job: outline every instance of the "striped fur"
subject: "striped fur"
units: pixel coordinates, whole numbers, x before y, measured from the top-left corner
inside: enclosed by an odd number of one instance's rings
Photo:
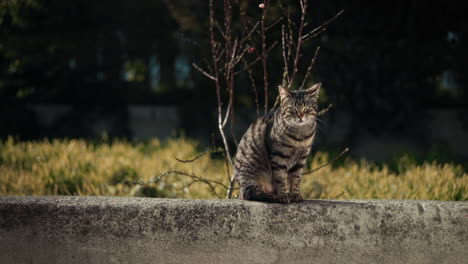
[[[240,199],[282,203],[299,202],[303,200],[300,193],[301,174],[311,147],[315,135],[316,127],[317,101],[320,88],[320,84],[316,84],[306,91],[288,91],[280,86],[279,90],[281,99],[281,106],[256,120],[247,130],[239,144],[234,165],[234,176],[240,186]]]

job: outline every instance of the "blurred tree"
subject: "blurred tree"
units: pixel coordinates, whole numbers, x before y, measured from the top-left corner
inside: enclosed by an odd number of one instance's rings
[[[382,125],[389,129],[397,127],[409,119],[417,119],[422,117],[419,110],[429,107],[446,106],[466,106],[466,96],[440,96],[440,84],[443,80],[442,74],[447,71],[456,73],[456,81],[459,85],[457,95],[465,94],[460,73],[466,71],[466,65],[458,64],[457,59],[466,58],[466,48],[462,48],[462,36],[466,36],[466,18],[456,2],[427,3],[422,6],[416,1],[397,1],[382,3],[367,1],[356,3],[341,1],[332,5],[323,1],[315,1],[315,6],[318,11],[317,20],[323,15],[333,11],[336,4],[345,8],[344,22],[333,24],[332,29],[321,37],[322,51],[318,65],[320,77],[324,80],[330,100],[334,101],[338,107],[351,110],[360,120],[359,125],[369,125],[377,130],[384,131]],[[447,38],[452,34],[452,39]]]
[[[124,82],[124,66],[127,61],[142,60],[147,68],[151,56],[156,56],[160,70],[160,87],[167,87],[163,91],[175,86],[176,81],[174,71],[175,59],[178,53],[178,46],[173,36],[176,25],[167,14],[167,9],[162,1],[124,1],[74,2],[54,0],[25,0],[11,1],[0,2],[0,28],[1,38],[0,55],[2,59],[0,77],[0,92],[4,101],[28,100],[50,102],[96,103],[120,101],[125,103],[129,98],[134,101],[145,100],[152,95],[146,75],[141,78],[133,79],[128,83]]]
[[[0,4],[0,101],[12,103],[28,102],[98,104],[123,103],[169,103],[201,108],[199,117],[194,111],[184,110],[184,117],[195,124],[197,118],[212,124],[206,117],[214,103],[212,88],[204,77],[190,67],[191,62],[203,63],[204,57],[209,53],[207,41],[208,1],[159,0],[155,1],[116,1],[2,0]],[[408,120],[421,117],[420,110],[430,107],[447,106],[465,107],[468,101],[467,82],[467,20],[460,1],[421,3],[417,1],[394,1],[385,3],[372,1],[331,1],[318,0],[311,2],[308,24],[312,27],[325,21],[342,9],[346,11],[339,20],[332,23],[316,42],[304,46],[304,57],[310,57],[318,44],[322,47],[312,76],[314,81],[321,81],[328,102],[353,113],[355,127],[369,127],[377,131],[396,129]],[[252,112],[254,106],[248,75],[244,74],[236,85],[238,100],[245,106],[246,112]],[[281,50],[278,46],[269,56],[270,86],[280,84],[282,68]],[[238,4],[252,17],[260,16],[258,2],[238,0]],[[260,98],[262,93],[261,66],[252,67]],[[278,0],[285,5],[291,4],[293,20],[299,13],[296,1]],[[281,31],[273,30],[268,41],[280,40]],[[234,30],[242,29],[241,19],[234,17]],[[274,11],[270,19],[282,15]],[[300,65],[301,74],[308,65]],[[275,94],[270,94],[270,101],[274,100]],[[176,80],[177,76],[186,80]],[[134,73],[135,78],[128,78]]]

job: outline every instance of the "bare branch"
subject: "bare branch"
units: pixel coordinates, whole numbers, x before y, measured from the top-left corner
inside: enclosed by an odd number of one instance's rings
[[[220,148],[217,149],[208,151],[206,151],[195,156],[194,158],[186,160],[178,159],[180,158],[175,157],[176,160],[183,163],[189,163],[195,161],[200,158],[209,153],[216,153],[223,152],[224,150]]]
[[[305,17],[307,10],[307,0],[300,0],[301,8],[301,18],[296,45],[296,50],[294,58],[294,62],[290,80],[288,87],[290,89],[294,81],[295,76],[298,70],[298,66],[299,60],[302,41],[302,36],[304,27]]]
[[[274,26],[280,22],[283,18],[284,17],[281,17],[278,19],[269,26],[268,27],[267,26],[265,30],[267,31],[274,27]]]
[[[235,126],[234,106],[232,102],[234,100],[232,99],[230,103],[231,105],[231,116],[230,131],[231,137],[237,149],[238,143],[238,142],[234,128]],[[233,98],[233,95],[232,96]]]
[[[288,60],[286,56],[286,43],[285,34],[284,25],[282,25],[282,53],[284,66],[283,75],[282,86],[285,87],[289,81],[289,73],[288,64]]]
[[[345,190],[339,194],[331,198],[332,199],[336,199],[340,197],[348,192],[348,190],[346,187]]]
[[[328,162],[310,171],[303,173],[302,174],[302,175],[306,175],[314,172],[321,169],[322,168],[328,165],[329,165],[335,161],[350,150],[349,149],[347,146],[341,153],[334,158]]]
[[[238,40],[237,36],[234,40],[234,42],[232,46],[231,58],[230,61],[231,63],[235,60],[238,46]]]
[[[192,181],[184,186],[178,189],[179,191],[184,189],[186,188],[190,188],[193,184],[201,182],[207,184],[210,189],[211,193],[213,193],[218,199],[222,199],[222,197],[217,193],[215,188],[212,183],[208,182],[200,181],[201,180],[192,179]]]
[[[226,39],[225,35],[223,30],[217,21],[215,21],[215,27],[216,27],[223,38],[224,39]]]
[[[313,37],[312,35],[316,33],[321,30],[322,30],[329,24],[336,19],[341,15],[343,14],[344,10],[342,10],[339,12],[333,17],[325,22],[321,25],[317,27],[303,37],[304,40]]]
[[[273,108],[277,107],[280,103],[280,97],[278,94],[275,100],[275,103],[273,107]]]
[[[305,10],[307,6],[307,3],[303,3],[308,0],[303,1],[305,0],[299,0],[299,1],[301,8],[301,12],[304,13],[305,13],[306,10]]]
[[[226,125],[230,115],[231,109],[232,101],[229,101],[225,116],[221,126],[222,126],[223,129]]]
[[[227,179],[229,183],[229,186],[227,196],[228,198],[232,197],[232,191],[233,193],[234,187],[234,181],[232,181],[233,179],[233,175],[231,175],[230,170],[230,166],[229,161],[226,155],[226,151],[225,154],[224,152],[225,156],[224,161],[225,159],[225,164]],[[230,191],[231,193],[229,193]],[[231,164],[232,166],[232,163]]]
[[[248,75],[251,82],[252,89],[254,94],[254,99],[256,107],[256,114],[258,118],[260,114],[259,110],[259,106],[258,95],[256,87],[255,80],[252,73],[251,69],[247,69]],[[244,60],[243,59],[244,65],[247,65],[247,62]]]
[[[215,194],[218,199],[222,199],[222,197],[218,194],[213,186],[208,182],[201,181],[207,184],[210,188],[212,193]]]
[[[243,68],[235,72],[234,71],[234,75],[237,75],[248,69],[256,63],[261,59],[261,56],[258,56],[255,60],[250,63]],[[270,47],[271,48],[268,48],[266,53],[268,54],[278,43],[276,40]]]
[[[237,55],[234,59],[232,63],[234,66],[234,67],[244,58],[245,54],[247,51],[247,49],[241,49],[240,53],[238,54]]]
[[[288,37],[289,37],[288,48],[288,56],[287,54],[288,61],[292,56],[291,51],[292,53],[292,48],[294,43],[293,36],[293,31],[292,27],[294,24],[291,19],[290,14],[290,7],[288,7],[288,28],[289,32]]]
[[[216,56],[216,63],[218,63],[222,58],[225,51],[224,49],[220,49],[221,51],[218,50],[217,52],[218,52]]]
[[[219,72],[217,63],[216,58],[216,54],[212,51],[213,58],[214,70],[216,79],[215,83],[216,87],[217,100],[218,106],[218,129],[220,133],[223,143],[225,151],[227,174],[227,176],[230,180],[230,184],[228,190],[228,198],[231,198],[232,192],[232,178],[229,171],[229,167],[233,164],[228,143],[223,128],[222,109],[221,90],[221,86],[217,77]],[[230,24],[231,20],[230,13],[230,3],[226,0],[224,2],[225,15],[226,43],[224,52],[227,61],[229,60],[229,56],[231,51],[230,46],[231,37],[230,32]],[[212,49],[214,51],[215,43],[215,39],[213,30],[214,20],[214,15],[213,0],[210,0],[210,41]],[[227,84],[229,88],[230,71],[232,70],[229,65],[226,65],[226,69],[225,76],[228,81]],[[232,92],[232,89],[229,91]]]
[[[314,65],[320,49],[320,47],[319,45],[316,49],[314,56],[312,59],[310,64],[307,70],[306,74],[300,87],[299,90],[302,90],[305,84],[307,79],[311,73],[312,69]]]
[[[241,46],[247,39],[251,39],[251,36],[253,33],[257,28],[260,23],[259,21],[254,25],[250,31],[246,29],[248,28],[246,26],[243,20],[243,25],[245,30],[249,32],[241,39],[240,44]]]
[[[154,177],[150,180],[146,182],[140,180],[136,182],[128,181],[126,181],[126,183],[140,185],[146,185],[159,182],[161,180],[165,177],[171,174],[181,175],[182,176],[186,176],[198,181],[203,182],[207,182],[215,184],[220,186],[226,189],[228,188],[224,183],[214,180],[208,179],[192,174],[176,170],[169,170]]]
[[[267,12],[269,5],[268,1],[265,1],[266,6],[263,11],[262,13],[261,20],[261,37],[262,51],[261,58],[263,71],[264,89],[264,114],[266,114],[268,110],[268,78],[267,61],[266,40],[266,31],[265,20]]]
[[[284,59],[287,62],[284,64],[288,64],[291,57],[291,48],[293,45],[293,41],[292,37],[293,33],[292,27],[293,23],[291,19],[290,10],[290,6],[288,6],[287,10],[283,7],[281,3],[279,3],[279,7],[282,9],[283,13],[286,13],[287,19],[287,24],[289,33],[285,33],[284,28],[285,25],[283,23],[282,30],[282,38],[284,38],[284,40],[282,40],[283,49],[283,53],[286,53],[287,55],[288,56],[283,55]],[[289,71],[287,72],[288,76],[288,83],[289,81]],[[285,87],[287,84],[282,83]],[[287,50],[287,53],[285,51]]]
[[[217,101],[218,123],[218,129],[222,138],[224,147],[226,160],[227,176],[230,180],[230,186],[225,188],[228,190],[228,198],[231,198],[232,192],[232,177],[230,176],[229,167],[233,164],[230,152],[228,143],[223,129],[222,106],[223,105],[221,97],[221,85],[219,81],[218,74],[221,72],[218,66],[219,58],[216,56],[218,55],[214,32],[213,28],[215,23],[214,14],[213,0],[209,0],[209,6],[210,14],[209,21],[210,43],[212,52],[213,70],[216,92]],[[229,5],[225,0],[225,17],[226,39],[226,43],[230,42],[230,19],[228,15],[230,10]],[[226,44],[224,51],[225,55],[228,59],[230,50],[230,45]],[[229,72],[225,72],[225,76],[228,76]]]
[[[208,179],[192,174],[187,173],[185,172],[174,170],[169,170],[169,171],[162,173],[159,175],[154,177],[150,181],[146,182],[141,181],[141,180],[137,182],[128,182],[132,184],[143,185],[147,185],[152,183],[156,183],[163,179],[166,176],[173,174],[184,176],[188,177],[192,179],[192,182],[186,185],[185,184],[185,188],[190,186],[194,183],[197,182],[201,182],[207,184],[210,188],[213,194],[215,194],[218,198],[222,198],[217,193],[213,184],[218,185],[224,188],[224,189],[228,189],[228,188],[224,183],[214,180]]]
[[[302,39],[304,41],[306,41],[312,38],[314,38],[319,35],[325,31],[326,31],[326,28],[323,28],[317,32],[313,34],[308,34],[303,36]]]
[[[333,106],[333,104],[329,104],[325,109],[323,109],[319,112],[318,112],[317,116],[320,116],[324,114],[330,110]]]
[[[210,79],[216,81],[216,78],[205,71],[198,66],[197,64],[193,63],[192,62],[192,66],[204,75]]]

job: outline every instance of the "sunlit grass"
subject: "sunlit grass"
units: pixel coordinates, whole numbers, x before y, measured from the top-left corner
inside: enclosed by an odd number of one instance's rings
[[[15,141],[11,138],[0,143],[0,195],[90,195],[139,196],[185,198],[213,198],[217,197],[207,184],[198,182],[191,184],[192,179],[182,175],[169,174],[154,183],[143,185],[135,184],[140,181],[147,182],[164,172],[174,169],[215,181],[223,182],[226,186],[228,181],[224,160],[206,155],[192,163],[179,163],[175,158],[188,159],[197,155],[199,150],[196,142],[185,138],[173,139],[163,142],[156,139],[146,143],[137,144],[116,140],[109,143],[94,143],[83,140],[61,140],[30,142]],[[386,165],[377,165],[364,160],[358,161],[347,159],[338,167],[327,166],[312,174],[304,176],[302,190],[304,197],[308,199],[314,198],[365,199],[422,199],[445,200],[468,200],[468,175],[461,166],[448,163],[442,164],[434,162],[418,165],[402,157],[401,161],[397,161],[398,172],[392,170]],[[307,165],[311,168],[317,167],[329,160],[328,154],[318,152]],[[214,185],[216,194],[224,198],[226,191],[222,186]]]

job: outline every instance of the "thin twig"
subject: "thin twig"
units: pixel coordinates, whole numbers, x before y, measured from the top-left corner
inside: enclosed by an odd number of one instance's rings
[[[266,114],[268,110],[268,77],[267,60],[266,39],[266,31],[265,20],[267,12],[269,8],[269,1],[267,0],[263,3],[266,5],[264,9],[263,10],[261,18],[261,37],[262,51],[261,58],[263,71],[264,89],[264,114]]]
[[[311,36],[318,31],[323,29],[324,28],[329,24],[336,19],[341,15],[343,14],[344,10],[339,11],[336,15],[319,26],[314,29],[310,32],[303,36],[304,41],[305,40],[310,38],[314,36]]]
[[[348,190],[346,188],[344,191],[337,195],[331,198],[332,199],[336,199],[347,193]]]
[[[268,27],[267,26],[265,30],[267,31],[274,27],[274,26],[280,22],[283,18],[284,17],[281,17],[278,19],[269,26]]]
[[[322,33],[326,31],[326,28],[323,28],[321,29],[317,32],[313,34],[309,35],[311,34],[308,34],[302,37],[303,42],[304,41],[307,41],[308,40],[316,37]]]
[[[310,171],[303,173],[302,174],[302,175],[306,175],[314,172],[321,169],[322,168],[328,165],[329,165],[335,161],[350,150],[349,149],[347,146],[341,153],[334,158],[328,162]]]
[[[224,121],[223,121],[221,126],[223,129],[226,125],[230,115],[231,111],[231,109],[232,101],[230,100],[228,104],[228,105],[224,119]]]
[[[208,179],[192,174],[187,173],[182,171],[175,170],[171,170],[167,171],[156,176],[151,179],[150,181],[146,182],[141,181],[135,182],[132,183],[140,185],[145,185],[153,183],[156,183],[166,176],[172,174],[174,174],[189,177],[196,180],[203,182],[209,182],[220,186],[224,188],[224,189],[228,189],[228,188],[224,183],[214,180]]]
[[[248,30],[244,22],[243,21],[244,30],[248,31],[248,32],[241,40],[240,43],[241,46],[247,39],[251,39],[251,36],[253,33],[257,28],[260,23],[261,22],[258,22],[252,27],[250,31],[249,31]]]
[[[215,21],[215,25],[219,32],[223,38],[223,39],[227,39],[226,38],[224,34],[224,32],[221,27],[217,21]]]
[[[312,69],[314,65],[320,49],[320,47],[319,45],[316,49],[314,56],[312,59],[310,64],[308,68],[305,76],[299,89],[300,90],[302,90],[305,84],[307,79],[311,73]]]
[[[235,72],[234,71],[234,75],[237,75],[243,72],[251,67],[261,59],[261,56],[258,56],[255,60],[251,62],[247,65],[241,69]],[[276,40],[270,47],[271,48],[268,48],[266,53],[268,54],[278,43]]]
[[[228,198],[231,198],[232,194],[232,178],[228,168],[233,164],[230,152],[229,145],[226,138],[223,127],[222,110],[221,87],[218,76],[219,72],[218,65],[218,61],[216,49],[216,44],[213,27],[215,23],[214,14],[213,0],[210,0],[209,4],[210,14],[210,21],[209,25],[210,37],[210,43],[212,52],[213,66],[213,72],[215,79],[216,94],[217,98],[218,114],[218,129],[222,138],[225,152],[226,163],[227,169],[227,177],[230,178],[230,185],[228,189]],[[230,50],[229,46],[226,46],[225,53],[228,54]],[[229,36],[226,34],[227,39],[230,41],[230,34]]]
[[[197,64],[193,63],[192,62],[192,66],[200,72],[207,77],[212,80],[216,80],[216,77],[213,76],[208,73],[199,67]]]
[[[256,87],[255,80],[252,73],[251,69],[247,69],[248,75],[251,82],[251,84],[254,96],[254,99],[256,107],[256,114],[258,118],[260,114],[259,109],[258,93]],[[243,61],[246,66],[247,64],[247,63],[244,59]]]
[[[281,96],[277,95],[274,106],[272,107],[275,108],[280,104],[280,97]]]
[[[234,110],[234,106],[232,106],[231,109],[231,118],[230,131],[231,137],[237,149],[238,143],[238,139],[237,141],[236,133],[234,128],[235,126],[235,121]]]
[[[227,179],[229,183],[229,187],[233,190],[234,186],[232,185],[235,183],[231,182],[233,176],[231,175],[230,170],[230,166],[227,156],[226,158],[226,153],[224,153],[225,168],[226,170]],[[228,194],[227,196],[229,197],[229,193]],[[229,192],[229,188],[228,191]]]
[[[299,0],[299,1],[301,5],[301,18],[296,45],[296,50],[294,58],[294,62],[290,80],[288,87],[289,89],[293,85],[294,79],[296,74],[298,70],[298,66],[301,48],[302,41],[302,37],[307,9],[308,4],[307,1],[309,0]]]
[[[210,188],[212,193],[215,194],[218,199],[222,199],[222,198],[216,191],[214,186],[213,188],[213,185],[211,183],[203,181],[200,181],[206,183]]]
[[[288,48],[288,52],[287,56],[288,60],[292,57],[292,48],[294,43],[293,36],[293,31],[292,27],[294,24],[291,19],[291,14],[290,16],[291,11],[291,7],[289,6],[288,6],[288,23],[289,37]]]
[[[237,139],[235,135],[234,125],[235,127],[234,104],[233,102],[234,98],[234,69],[236,65],[240,60],[240,57],[236,56],[238,48],[238,37],[235,37],[232,42],[232,9],[231,0],[224,0],[224,8],[225,12],[224,16],[225,26],[225,34],[226,38],[225,43],[226,56],[225,61],[226,68],[225,75],[225,82],[229,97],[229,102],[230,108],[228,113],[225,113],[230,115],[230,134],[232,139],[236,146],[238,145]],[[241,54],[246,50],[242,49]]]
[[[282,25],[282,52],[284,67],[283,71],[283,75],[282,86],[285,87],[286,87],[287,83],[289,83],[289,73],[288,64],[288,60],[286,56],[286,44],[285,31],[284,29],[285,27],[286,26]]]
[[[218,149],[206,151],[195,156],[194,158],[186,160],[178,159],[180,158],[175,157],[176,160],[183,163],[189,163],[195,161],[200,158],[209,153],[218,153],[223,152],[225,151],[221,148],[218,148]]]
[[[229,189],[226,185],[221,182],[214,180],[207,179],[196,175],[187,173],[185,172],[174,170],[169,170],[169,171],[162,173],[159,175],[154,177],[150,181],[146,182],[145,182],[141,180],[137,182],[128,182],[132,184],[142,185],[146,185],[159,182],[163,178],[168,175],[173,174],[184,176],[188,177],[192,179],[192,182],[185,185],[184,188],[189,187],[193,184],[197,182],[201,182],[207,184],[209,187],[212,193],[221,199],[222,198],[216,191],[215,186],[213,186],[213,184],[218,185],[224,188],[225,189]]]
[[[329,104],[327,107],[318,112],[317,116],[320,116],[324,114],[330,110],[333,106],[333,104]]]
[[[252,38],[253,32],[258,32],[258,30],[257,29],[260,24],[260,21],[258,21],[254,24],[256,25],[251,26],[251,28],[249,31],[248,25],[251,25],[248,20],[248,17],[245,16],[245,12],[242,12],[241,10],[241,20],[244,31],[245,32],[250,32],[241,40],[243,40],[242,43],[246,41],[248,39],[252,44],[253,42]]]
[[[185,188],[189,189],[193,184],[201,182],[207,184],[210,189],[211,193],[213,193],[218,199],[222,199],[222,197],[217,193],[215,187],[211,184],[213,183],[197,180],[193,179],[192,182],[189,183],[182,187],[178,189],[180,191],[185,189]]]

